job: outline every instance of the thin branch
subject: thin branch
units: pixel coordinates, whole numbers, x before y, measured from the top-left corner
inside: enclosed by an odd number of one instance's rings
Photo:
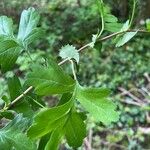
[[[128,91],[125,89],[121,87],[118,88],[122,93],[123,91],[122,95],[127,95],[133,99],[135,101],[141,104],[143,104],[143,103],[139,98],[134,95],[129,91]]]
[[[136,29],[130,29],[126,31],[122,31],[114,33],[100,39],[99,41],[104,41],[109,39],[115,36],[128,32],[135,32],[146,33],[150,33],[150,32],[145,30],[139,29],[140,30]]]
[[[114,143],[112,143],[105,141],[101,140],[100,143],[106,145],[104,146],[110,147],[111,150],[111,147],[120,148],[126,150],[126,147],[122,145]]]
[[[137,106],[142,107],[140,106],[144,107],[144,106],[136,102],[127,100],[119,100],[122,102],[128,104]]]
[[[33,86],[30,86],[29,88],[25,90],[22,94],[12,101],[5,109],[9,109],[11,107],[16,103],[23,97],[33,89]],[[138,31],[135,29],[131,30],[130,30],[118,32],[111,34],[100,39],[98,40],[100,41],[104,41],[109,39],[120,34],[122,34],[128,32],[133,32]],[[78,52],[80,52],[89,47],[91,43],[91,42],[85,45],[79,49],[78,48]],[[61,65],[65,63],[70,59],[67,58],[58,63],[58,65]],[[150,33],[150,32],[143,30],[138,30],[139,31],[137,32],[146,33]]]
[[[74,77],[74,81],[75,79],[77,82],[77,79],[74,66],[74,62],[71,60],[70,59],[72,71]]]
[[[19,96],[8,105],[6,109],[8,109],[14,105],[16,103],[22,98],[25,96],[23,95],[25,95],[30,91],[31,91],[33,87],[31,86],[27,89]]]

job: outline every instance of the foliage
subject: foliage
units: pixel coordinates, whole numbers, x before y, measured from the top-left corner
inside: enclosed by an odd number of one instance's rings
[[[52,19],[52,23],[45,20],[45,17],[42,18],[41,25],[46,29],[45,36],[43,37],[43,30],[37,26],[39,21],[39,15],[34,8],[30,8],[22,12],[20,22],[18,35],[13,34],[13,27],[12,20],[5,16],[0,17],[1,22],[0,39],[0,63],[2,73],[7,76],[9,70],[13,70],[13,72],[27,74],[27,76],[21,81],[15,76],[8,79],[8,93],[1,97],[2,104],[0,113],[1,117],[13,120],[0,131],[0,135],[4,137],[4,132],[8,133],[5,143],[1,142],[5,147],[5,149],[28,149],[29,145],[33,149],[58,149],[64,137],[71,148],[77,148],[81,146],[85,137],[87,136],[87,122],[92,118],[95,122],[100,123],[109,127],[113,127],[112,122],[117,122],[116,126],[123,127],[126,120],[128,125],[133,125],[133,121],[130,115],[126,116],[126,112],[121,110],[127,107],[119,103],[118,105],[121,111],[120,121],[118,121],[120,112],[116,112],[117,107],[109,97],[110,91],[106,88],[99,87],[97,88],[91,87],[91,84],[96,83],[96,87],[101,86],[109,87],[116,92],[116,88],[123,84],[130,87],[127,81],[136,76],[140,76],[148,68],[145,64],[149,54],[147,51],[144,55],[146,60],[141,62],[142,58],[138,53],[142,53],[143,43],[140,50],[134,51],[134,47],[137,47],[139,41],[142,42],[140,38],[136,39],[134,45],[130,44],[121,49],[116,48],[113,52],[113,45],[122,46],[138,33],[138,29],[133,32],[127,32],[131,29],[132,17],[124,24],[120,23],[118,18],[111,14],[111,9],[100,0],[97,8],[94,2],[88,2],[84,9],[76,7],[67,7],[61,16],[61,10],[64,6],[59,6],[56,1],[51,7],[56,11],[51,15]],[[84,42],[89,40],[86,38],[93,34],[93,38],[86,48],[88,47],[93,50],[89,53],[89,59],[84,56],[80,56],[80,60],[84,60],[84,64],[80,65],[79,60],[79,51],[72,45],[67,44],[60,49],[59,54],[64,60],[58,65],[55,60],[50,57],[49,51],[55,50],[56,45],[61,48],[62,44],[58,44],[60,39],[64,43],[72,43],[73,41],[79,45]],[[41,46],[41,40],[37,40],[42,37],[45,38],[51,45],[45,53],[31,50],[31,43],[33,42],[41,48],[46,48]],[[104,31],[104,35],[113,32],[120,32],[113,41],[102,44],[99,39]],[[46,97],[52,95],[56,95],[59,100],[55,107],[49,108],[45,102]],[[109,133],[106,139],[111,142],[117,142],[122,140],[126,134],[120,132],[116,138]],[[123,76],[118,75],[118,71],[120,73],[127,69],[123,66],[134,69],[138,72],[134,75],[128,72]],[[76,18],[70,21],[71,26],[67,27],[69,32],[66,33],[65,22],[70,14],[70,20],[72,14]],[[23,128],[16,130],[17,121],[25,127],[26,121],[31,123],[27,131]],[[69,71],[64,67],[63,69],[59,65],[64,63],[67,59],[72,65],[68,65]],[[89,78],[91,82],[90,87],[79,85],[82,84],[89,84]],[[100,13],[101,22],[98,21],[98,10]],[[22,139],[19,137],[22,136],[24,141],[21,148],[20,145]],[[65,4],[71,6],[70,2],[66,0]],[[56,29],[55,33],[48,35],[51,31]],[[136,54],[138,62],[132,58]],[[19,138],[12,140],[14,134]],[[90,72],[91,76],[84,80]],[[101,29],[96,32],[99,24]],[[24,92],[29,87],[31,91]],[[28,118],[24,118],[19,114],[23,112],[23,116]],[[136,145],[133,141],[131,148]],[[82,28],[83,32],[77,32]],[[79,74],[75,73],[79,68]],[[18,95],[22,95],[22,97],[18,99]],[[133,136],[127,133],[129,138]],[[149,25],[147,20],[147,31]],[[108,61],[103,59],[109,57]],[[58,43],[53,43],[58,39]],[[123,63],[124,65],[118,63],[118,61]],[[141,117],[142,110],[139,113]],[[9,146],[6,142],[11,143]],[[105,50],[106,46],[109,50]],[[74,63],[74,59],[78,64]],[[80,4],[85,5],[84,2]],[[57,15],[60,17],[53,17]],[[86,34],[83,35],[84,30]],[[49,5],[46,7],[49,9]],[[78,9],[78,11],[72,11]],[[124,48],[127,50],[124,52]],[[88,27],[89,22],[91,22]],[[19,69],[17,68],[19,64]],[[5,130],[10,130],[6,132]]]
[[[3,128],[0,131],[0,146],[2,150],[7,150],[5,149],[9,150],[13,148],[16,149],[22,149],[22,148],[26,150],[30,150],[31,149],[35,150],[36,149],[36,145],[30,140],[29,139],[26,135],[22,133],[27,128],[28,124],[28,119],[23,118],[22,115],[18,114],[20,115],[18,115],[10,122]]]

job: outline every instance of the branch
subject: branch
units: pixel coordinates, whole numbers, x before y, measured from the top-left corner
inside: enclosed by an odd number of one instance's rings
[[[129,91],[128,91],[125,89],[121,87],[119,87],[118,90],[121,90],[119,91],[123,92],[122,95],[126,95],[132,98],[132,99],[140,104],[144,104],[143,103],[139,98],[134,95]]]
[[[27,90],[22,93],[24,94],[22,94],[12,101],[6,108],[7,109],[11,108],[15,103],[16,103],[23,97],[33,89],[33,86],[30,86]],[[133,32],[137,31],[137,29],[133,29],[131,30],[123,31],[114,33],[99,39],[98,41],[104,41],[109,39],[115,36],[128,32]],[[87,44],[78,49],[78,52],[80,52],[89,47],[91,46],[89,45],[93,42],[91,42]],[[58,63],[58,65],[61,65],[65,63],[70,59],[67,58]],[[145,33],[150,33],[150,32],[143,30],[138,30],[138,32]]]
[[[7,106],[6,109],[9,109],[10,108],[22,98],[25,96],[23,95],[25,95],[34,88],[31,86],[27,89],[20,95]]]

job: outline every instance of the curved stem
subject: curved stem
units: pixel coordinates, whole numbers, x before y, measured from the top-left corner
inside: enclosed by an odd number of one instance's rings
[[[96,0],[97,2],[98,7],[101,18],[101,29],[97,37],[98,38],[101,36],[104,30],[104,17],[103,4],[103,0],[98,1],[100,0]]]
[[[131,17],[129,25],[130,28],[131,26],[132,25],[135,13],[136,5],[136,0],[133,0],[133,7]]]

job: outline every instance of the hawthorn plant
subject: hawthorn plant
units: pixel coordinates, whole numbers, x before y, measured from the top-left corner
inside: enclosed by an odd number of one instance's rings
[[[58,56],[62,57],[62,61],[58,63],[50,57],[47,57],[43,63],[32,62],[30,65],[31,70],[24,79],[25,80],[24,84],[21,84],[20,79],[15,75],[7,80],[9,93],[0,98],[3,102],[0,112],[0,119],[5,118],[11,120],[4,127],[0,129],[0,150],[7,150],[57,150],[63,138],[67,140],[66,141],[71,148],[77,148],[81,146],[86,135],[86,124],[87,118],[86,114],[88,113],[93,117],[96,122],[100,122],[107,126],[108,125],[113,122],[117,122],[119,118],[119,112],[116,111],[116,104],[109,98],[110,90],[105,88],[85,87],[80,85],[76,72],[76,65],[79,65],[79,52],[89,47],[92,49],[97,46],[101,45],[102,42],[108,39],[116,37],[114,40],[117,47],[123,46],[126,43],[139,32],[149,32],[141,29],[131,29],[136,5],[136,1],[133,1],[133,10],[130,18],[123,24],[118,22],[118,20],[111,12],[108,6],[101,1],[97,0],[97,4],[101,19],[101,30],[98,30],[98,33],[93,35],[91,42],[77,50],[74,46],[68,44],[62,47]],[[12,19],[5,16],[0,16],[0,66],[1,72],[5,77],[5,73],[13,69],[18,57],[24,53],[30,55],[29,51],[29,47],[34,41],[43,36],[44,32],[41,28],[37,27],[40,17],[37,11],[33,8],[28,9],[23,11],[21,15],[18,33],[17,37],[13,32],[13,23]],[[46,96],[50,96],[51,95],[59,95],[60,99],[57,105],[51,108],[50,109],[42,99]],[[60,66],[68,61],[72,71],[70,74],[66,73]],[[101,38],[102,34],[106,31],[111,34]],[[150,25],[147,21],[147,28],[148,30]],[[78,105],[82,105],[79,108]]]

